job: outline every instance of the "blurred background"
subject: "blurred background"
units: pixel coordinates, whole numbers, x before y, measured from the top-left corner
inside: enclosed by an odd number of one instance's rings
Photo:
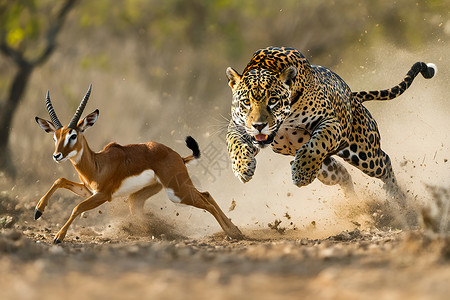
[[[438,76],[428,81],[419,76],[409,90],[400,98],[388,103],[366,103],[379,125],[385,151],[390,154],[401,184],[417,202],[430,200],[430,186],[447,189],[450,183],[449,78],[450,0],[409,1],[300,0],[149,0],[97,1],[0,0],[0,105],[1,201],[20,201],[30,213],[27,217],[31,220],[34,205],[57,177],[78,178],[70,163],[58,165],[52,159],[54,144],[50,135],[46,135],[33,120],[35,116],[48,118],[44,100],[48,89],[57,114],[64,125],[69,121],[91,82],[94,90],[84,114],[99,108],[99,121],[85,133],[92,149],[99,150],[112,141],[124,144],[155,140],[172,147],[183,156],[190,153],[184,145],[184,137],[191,134],[199,143],[204,157],[189,170],[200,189],[208,190],[239,226],[266,226],[268,221],[278,218],[289,228],[306,228],[312,224],[326,228],[330,224],[347,224],[341,221],[330,221],[348,213],[352,208],[337,187],[329,187],[316,182],[300,190],[291,184],[289,157],[278,156],[268,150],[258,155],[258,168],[253,180],[245,186],[232,176],[226,152],[225,134],[230,112],[231,95],[224,69],[230,66],[241,72],[256,50],[268,46],[287,46],[297,48],[312,63],[330,68],[341,76],[353,90],[388,88],[399,82],[415,61],[434,62],[439,68]],[[162,193],[146,207],[163,210],[178,222],[194,223],[190,235],[209,224],[211,232],[219,229],[212,219],[193,209],[175,207]],[[349,166],[357,186],[357,192],[364,197],[385,198],[380,183]],[[54,222],[63,222],[75,204],[69,191],[56,192],[54,199],[65,211]]]

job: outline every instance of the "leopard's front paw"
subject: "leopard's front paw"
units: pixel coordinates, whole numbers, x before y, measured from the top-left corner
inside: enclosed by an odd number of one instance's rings
[[[245,183],[251,180],[254,174],[256,166],[256,160],[253,156],[252,158],[241,160],[234,162],[233,162],[232,166],[233,172],[238,179],[243,183]]]
[[[291,163],[292,174],[292,178],[294,185],[300,187],[308,185],[316,178],[321,164],[312,164],[307,162],[307,161],[296,159]]]

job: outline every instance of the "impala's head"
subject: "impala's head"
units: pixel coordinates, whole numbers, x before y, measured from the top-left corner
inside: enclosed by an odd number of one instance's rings
[[[70,158],[77,163],[83,151],[83,146],[82,139],[84,139],[82,134],[85,130],[93,125],[96,121],[98,117],[99,111],[96,110],[85,117],[84,119],[80,120],[81,115],[86,105],[90,95],[92,86],[92,84],[86,93],[70,123],[66,126],[62,126],[54,110],[50,99],[49,92],[47,92],[46,100],[46,104],[51,120],[50,121],[37,117],[35,119],[41,128],[48,133],[53,133],[53,137],[55,141],[55,151],[52,158],[57,162],[63,162]]]

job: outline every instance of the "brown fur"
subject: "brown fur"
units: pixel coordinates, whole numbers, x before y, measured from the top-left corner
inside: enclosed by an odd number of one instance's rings
[[[208,192],[199,192],[192,183],[185,164],[193,159],[192,155],[184,158],[170,148],[162,144],[150,141],[144,144],[132,144],[123,146],[116,143],[110,143],[101,152],[92,152],[83,134],[84,130],[93,125],[97,119],[98,111],[95,111],[79,122],[76,129],[71,129],[66,126],[56,130],[52,122],[36,118],[39,125],[47,132],[54,133],[56,141],[54,156],[63,161],[67,159],[71,161],[79,176],[81,183],[76,183],[63,178],[59,178],[37,204],[35,214],[36,220],[43,213],[52,194],[59,188],[65,188],[86,199],[75,207],[68,221],[55,236],[55,243],[61,242],[64,238],[70,225],[82,212],[95,208],[107,201],[111,201],[115,192],[120,188],[125,179],[138,175],[148,170],[152,170],[155,175],[154,179],[144,184],[128,195],[130,212],[135,215],[141,213],[146,199],[159,192],[162,188],[169,189],[182,204],[189,205],[206,210],[212,214],[226,233],[233,238],[242,238],[241,232],[226,216]],[[69,137],[75,135],[74,143]],[[69,153],[76,154],[68,158]]]

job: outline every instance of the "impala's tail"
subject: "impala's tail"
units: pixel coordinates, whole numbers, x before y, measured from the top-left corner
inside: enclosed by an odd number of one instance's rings
[[[185,164],[189,162],[195,158],[196,159],[200,157],[200,152],[198,144],[195,140],[195,139],[190,136],[187,136],[185,140],[186,144],[187,147],[192,150],[193,154],[184,158],[183,159],[183,160]]]
[[[376,100],[390,100],[395,98],[401,95],[405,90],[409,88],[415,77],[420,73],[421,73],[424,78],[429,79],[433,77],[437,72],[437,66],[431,63],[416,62],[411,68],[401,83],[389,89],[383,90],[371,91],[367,91],[353,92],[352,97],[357,99],[361,102]]]

